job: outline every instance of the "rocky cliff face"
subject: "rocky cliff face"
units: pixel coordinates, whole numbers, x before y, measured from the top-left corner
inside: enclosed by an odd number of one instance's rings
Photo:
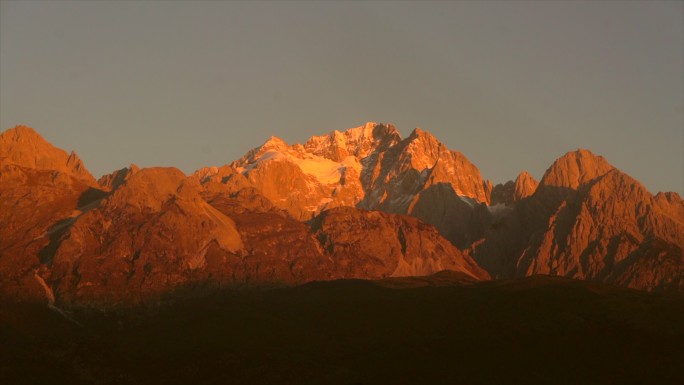
[[[240,253],[243,243],[233,221],[201,199],[199,186],[188,181],[180,170],[169,168],[151,168],[138,171],[90,210],[77,218],[60,239],[54,254],[44,262],[51,268],[47,281],[54,283],[56,295],[64,301],[77,302],[119,301],[154,296],[184,285],[200,282],[213,272],[225,270],[224,260]]]
[[[587,150],[580,149],[572,152],[569,152],[554,162],[544,175],[541,181],[541,185],[548,189],[555,188],[562,190],[577,190],[580,186],[585,185],[590,182],[612,170],[614,167],[607,162],[602,156],[597,156]]]
[[[469,257],[464,255],[448,241],[439,235],[438,231],[433,227],[409,216],[392,215],[376,211],[367,211],[346,207],[340,207],[322,213],[312,221],[312,228],[325,250],[331,255],[336,271],[344,278],[376,278],[429,275],[444,270],[449,270],[463,273],[477,280],[489,279],[489,275],[483,270]]]
[[[493,205],[502,204],[506,206],[512,206],[516,203],[534,194],[539,184],[530,174],[523,170],[514,181],[509,181],[504,184],[499,184],[494,187],[491,196],[491,204]]]
[[[397,130],[391,125],[368,123],[365,125],[342,132],[336,131],[324,136],[312,137],[303,145],[298,144],[291,146],[277,138],[272,138],[231,165],[249,179],[267,198],[299,219],[308,219],[322,210],[340,206],[355,206],[369,210],[380,210],[391,213],[410,214],[409,205],[420,192],[442,183],[450,185],[457,195],[486,204],[489,200],[487,185],[482,179],[478,169],[459,152],[451,151],[430,134],[418,129],[414,130],[408,138],[402,140]]]
[[[139,171],[139,167],[132,163],[129,167],[120,169],[113,172],[113,173],[102,176],[98,181],[98,183],[103,190],[110,191],[117,188],[127,180],[130,176]]]
[[[513,201],[516,202],[526,198],[534,194],[539,184],[530,174],[523,170],[518,176],[515,181],[514,190]]]
[[[0,133],[0,292],[12,298],[53,298],[53,293],[42,277],[46,271],[44,263],[54,250],[56,241],[77,217],[92,207],[93,203],[105,195],[75,153],[69,154],[51,145],[32,129],[23,125]]]
[[[478,169],[460,153],[449,149],[428,132],[416,129],[404,140],[394,126],[374,123],[340,132],[336,130],[327,135],[312,137],[303,145],[296,144],[291,146],[276,137],[259,146],[229,166],[246,177],[249,182],[275,205],[299,220],[308,220],[322,211],[336,207],[356,207],[367,210],[378,210],[390,213],[411,215],[437,227],[440,233],[459,247],[464,247],[481,238],[483,230],[490,220],[484,205],[488,203],[491,195],[491,183],[483,181]]]
[[[373,177],[367,178],[366,193],[358,206],[368,209],[379,209],[386,212],[409,213],[409,207],[413,199],[421,192],[435,185],[442,184],[449,185],[457,195],[479,202],[489,202],[485,189],[485,184],[480,175],[479,170],[460,153],[450,150],[429,133],[416,128],[406,139],[398,143],[380,156],[376,163],[373,158],[367,161]]]
[[[11,298],[46,298],[47,294],[51,294],[50,290],[45,291],[45,283],[41,274],[45,272],[43,261],[54,249],[56,241],[74,219],[90,206],[92,201],[101,197],[104,192],[90,187],[88,183],[70,174],[54,170],[33,169],[14,164],[5,163],[0,166],[0,292]]]
[[[585,150],[578,150],[559,158],[547,171],[534,195],[520,201],[509,215],[499,222],[485,235],[486,240],[476,246],[475,258],[495,276],[525,276],[535,274],[547,274],[619,284],[647,290],[684,288],[684,262],[681,257],[684,243],[684,219],[681,199],[674,193],[653,196],[637,181],[613,167],[604,159]]]
[[[76,153],[72,151],[70,154],[53,146],[45,140],[30,127],[18,126],[0,134],[0,164],[12,164],[36,170],[46,170],[57,171],[75,177],[90,186],[96,186],[96,182]]]

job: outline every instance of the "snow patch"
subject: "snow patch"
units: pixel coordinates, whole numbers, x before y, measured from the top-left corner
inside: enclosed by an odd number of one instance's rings
[[[458,190],[457,193],[457,195],[459,198],[460,199],[471,207],[474,207],[477,203],[478,205],[478,201],[470,197],[463,195],[460,194]]]
[[[373,139],[373,131],[377,123],[373,122],[368,122],[364,125],[359,127],[349,129],[344,132],[344,135],[347,137],[348,141],[353,141],[357,142],[363,139]]]
[[[491,206],[487,206],[488,211],[495,217],[500,217],[512,211],[514,209],[511,207],[509,207],[502,203],[499,203]]]
[[[401,195],[394,198],[390,200],[391,205],[397,207],[401,207],[408,204],[410,202],[414,199],[415,195],[416,194],[404,194],[406,195]]]
[[[359,161],[353,156],[348,156],[341,162],[337,162],[320,156],[307,153],[301,153],[287,150],[283,152],[275,150],[270,150],[263,153],[255,160],[243,166],[236,168],[240,173],[245,174],[259,165],[265,162],[274,161],[288,161],[298,166],[303,173],[313,178],[316,182],[326,185],[339,183],[343,174],[348,168],[356,170],[360,174],[362,167]]]
[[[305,159],[301,160],[293,158],[294,162],[299,165],[300,169],[305,173],[313,177],[322,184],[333,184],[339,182],[342,176],[341,171],[343,168],[340,163],[335,162],[331,160],[320,157],[315,157],[319,159]]]
[[[271,160],[275,160],[287,157],[279,151],[270,150],[261,154],[257,159],[252,162],[240,167],[235,168],[237,171],[243,174],[247,173],[261,163]]]

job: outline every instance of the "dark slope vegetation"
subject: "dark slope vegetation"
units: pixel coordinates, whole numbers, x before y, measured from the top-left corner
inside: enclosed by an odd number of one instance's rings
[[[680,294],[654,294],[566,279],[536,276],[514,281],[473,282],[462,275],[441,273],[435,276],[368,281],[352,280],[312,283],[295,288],[217,293],[156,308],[121,309],[104,313],[74,309],[73,318],[83,325],[79,326],[42,307],[4,303],[0,308],[0,384],[95,384],[460,384],[681,384],[681,365],[684,360],[684,297]]]

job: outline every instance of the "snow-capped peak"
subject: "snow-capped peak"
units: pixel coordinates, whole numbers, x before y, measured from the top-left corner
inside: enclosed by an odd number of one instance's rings
[[[289,148],[289,145],[283,140],[275,136],[271,136],[261,147],[260,145],[260,149],[265,151],[272,150],[279,150]]]
[[[372,122],[368,122],[362,126],[357,127],[348,129],[344,132],[345,138],[349,141],[353,141],[357,142],[363,140],[373,140],[373,132],[378,123]]]

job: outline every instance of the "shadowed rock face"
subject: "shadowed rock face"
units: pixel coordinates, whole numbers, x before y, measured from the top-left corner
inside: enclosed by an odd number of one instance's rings
[[[115,189],[125,182],[130,176],[139,171],[139,167],[132,163],[128,168],[123,168],[113,172],[113,173],[102,176],[98,181],[98,183],[104,190],[109,191]]]
[[[539,184],[530,174],[523,170],[518,176],[515,181],[509,181],[504,184],[499,184],[494,187],[491,196],[491,204],[493,205],[502,204],[506,206],[511,206],[521,200],[534,194]]]
[[[444,183],[437,183],[422,191],[414,197],[408,209],[409,215],[435,226],[441,234],[459,248],[464,249],[468,247],[473,243],[481,239],[492,220],[492,215],[485,204],[481,204],[458,195],[450,184]]]

